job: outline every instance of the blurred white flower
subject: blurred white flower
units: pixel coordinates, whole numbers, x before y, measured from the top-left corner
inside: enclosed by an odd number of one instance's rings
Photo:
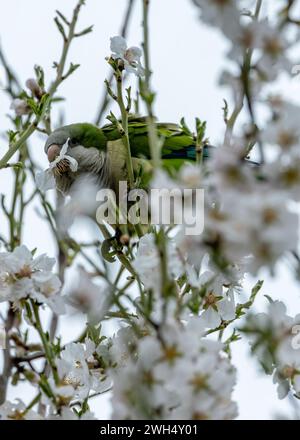
[[[77,282],[71,288],[66,298],[66,302],[79,311],[88,315],[89,321],[93,323],[99,323],[104,317],[110,306],[110,291],[108,285],[104,284],[98,285],[93,282],[87,272],[82,268],[80,268],[78,273]]]
[[[272,187],[273,188],[278,191],[278,190],[285,191],[287,199],[288,197],[296,201],[300,201],[300,157],[299,153],[296,148],[288,154],[282,154],[273,161],[266,164],[263,169],[264,174]]]
[[[144,76],[144,70],[141,64],[140,59],[142,55],[142,52],[140,48],[134,46],[128,48],[126,40],[120,36],[115,36],[111,38],[110,48],[112,52],[112,57],[115,59],[121,59],[124,63],[125,70],[138,76]]]
[[[273,100],[269,100],[270,109],[275,117],[270,121],[262,131],[261,138],[266,143],[273,145],[279,145],[282,150],[288,158],[287,153],[294,149],[298,149],[299,146],[300,130],[299,126],[300,110],[299,106],[284,102],[278,107],[274,108],[274,104]]]
[[[146,234],[140,239],[137,254],[133,265],[146,289],[155,289],[157,292],[160,288],[160,282],[161,278],[160,269],[160,263],[158,250],[155,243],[155,236],[152,234]]]
[[[97,193],[99,189],[99,184],[97,184],[98,176],[94,174],[88,175],[84,174],[83,176],[78,176],[72,185],[70,192],[70,199],[65,204],[61,206],[57,213],[57,222],[60,235],[66,235],[73,222],[80,217],[88,217],[95,218],[95,214],[99,204],[97,201]]]
[[[212,154],[212,157],[208,165],[210,173],[209,180],[222,194],[226,188],[228,190],[236,189],[249,191],[255,180],[251,169],[245,160],[245,150],[238,145],[234,144],[234,145],[220,147],[215,149]]]
[[[133,265],[146,289],[152,289],[156,292],[159,292],[161,287],[161,263],[157,246],[155,242],[155,235],[151,233],[143,236],[139,241],[138,250]],[[178,253],[173,242],[169,241],[168,244],[168,268],[170,277],[178,278],[183,272],[183,265]]]
[[[38,171],[35,176],[35,179],[37,187],[40,191],[45,192],[51,189],[55,189],[56,185],[54,176],[52,170],[53,169],[48,169],[44,171]]]
[[[238,9],[236,0],[193,0],[196,5],[201,8],[201,19],[203,22],[221,29],[225,35],[230,37],[237,34],[240,28],[240,12]]]
[[[254,24],[255,30],[255,47],[262,50],[261,58],[257,61],[256,67],[260,73],[264,75],[265,79],[272,81],[276,79],[279,73],[284,72],[284,71],[290,73],[293,65],[286,55],[286,52],[289,46],[282,31],[281,33],[278,28],[271,26],[267,19]]]
[[[0,407],[0,420],[42,420],[43,417],[31,409],[26,411],[26,406],[21,399],[16,399],[16,401],[14,402],[7,401],[3,403]]]

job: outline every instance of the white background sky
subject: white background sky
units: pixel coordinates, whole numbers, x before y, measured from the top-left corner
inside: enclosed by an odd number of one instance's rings
[[[217,85],[227,47],[219,33],[201,24],[197,17],[197,11],[190,0],[152,0],[150,19],[151,35],[151,59],[154,89],[158,92],[156,103],[156,113],[160,121],[177,122],[184,115],[188,123],[192,125],[195,115],[207,121],[207,132],[212,143],[217,144],[222,137],[224,127],[222,117],[223,98],[227,96],[226,91]],[[109,37],[117,35],[127,0],[87,0],[79,22],[79,29],[94,23],[94,33],[76,40],[71,50],[69,61],[82,63],[80,69],[63,84],[58,93],[68,98],[61,107],[64,111],[66,123],[93,121],[103,89],[103,82],[109,72],[104,58],[109,54]],[[52,64],[60,54],[61,40],[53,21],[54,9],[60,9],[68,18],[76,1],[66,0],[0,0],[0,40],[9,61],[23,83],[33,75],[33,65],[37,63],[44,66],[47,84],[54,76]],[[239,404],[240,418],[247,419],[271,418],[275,411],[289,408],[286,402],[278,402],[275,388],[271,380],[258,371],[257,364],[248,357],[249,349],[247,343],[238,343],[234,350],[233,362],[238,366],[238,384],[234,395]],[[280,267],[276,279],[266,275],[266,281],[256,305],[257,310],[263,310],[266,304],[263,293],[286,301],[292,314],[299,312],[299,289],[286,269]],[[38,247],[40,253],[47,252],[52,256],[55,251],[47,228],[31,210],[25,219],[25,230],[24,243],[30,248]],[[130,45],[139,45],[141,41],[141,15],[140,0],[136,0],[136,6],[131,22],[128,40]],[[277,89],[296,100],[300,98],[300,80],[286,81],[277,84]],[[9,128],[9,120],[6,116],[10,103],[0,90],[0,132]],[[35,136],[31,145],[44,169],[48,165],[43,150],[43,140]],[[91,405],[101,419],[109,415],[109,401],[105,398]],[[1,170],[0,175],[0,192],[9,195],[10,182],[10,172]],[[78,322],[73,319],[63,323],[62,330],[67,332],[69,339],[77,335]],[[0,141],[0,156],[6,151],[6,141]],[[274,1],[266,1],[264,12],[274,6]],[[25,386],[22,390],[24,400],[28,402],[28,391]],[[248,291],[255,281],[247,280],[245,287]],[[11,390],[11,396],[19,396],[18,390]],[[0,216],[0,229],[4,227]]]

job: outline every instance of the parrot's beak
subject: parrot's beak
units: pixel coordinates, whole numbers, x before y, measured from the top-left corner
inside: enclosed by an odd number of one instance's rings
[[[57,156],[58,156],[60,152],[60,148],[59,145],[55,144],[53,144],[48,148],[47,152],[47,156],[49,161],[50,162],[54,161]]]

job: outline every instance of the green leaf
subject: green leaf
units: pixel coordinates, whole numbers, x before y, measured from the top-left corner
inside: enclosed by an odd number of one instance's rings
[[[54,21],[58,29],[62,36],[64,41],[67,41],[67,37],[63,26],[61,22],[60,22],[58,17],[56,17],[55,16]]]
[[[246,310],[250,309],[254,302],[258,293],[261,289],[263,285],[263,281],[261,280],[260,279],[252,289],[250,297],[248,301],[242,304],[238,304],[236,308],[236,316],[239,317],[243,316],[245,314],[244,310]]]
[[[74,35],[76,37],[80,37],[92,32],[93,30],[93,25],[90,26],[79,32]]]
[[[95,344],[97,346],[100,344],[103,339],[100,335],[101,331],[101,325],[94,325],[88,324],[87,327],[87,337],[91,339]]]
[[[56,13],[64,23],[68,26],[70,26],[70,23],[64,15],[58,10],[55,11]]]
[[[192,133],[188,127],[185,122],[185,118],[183,116],[180,121],[180,126],[183,132],[189,136],[192,136]]]
[[[200,122],[202,121],[198,118],[195,119],[196,125],[197,143],[198,145],[202,143],[200,142],[203,142],[205,136],[206,128],[206,121]]]
[[[39,85],[43,90],[45,85],[44,76],[44,71],[42,67],[38,65],[36,65],[35,64],[34,69],[36,76],[38,85]]]

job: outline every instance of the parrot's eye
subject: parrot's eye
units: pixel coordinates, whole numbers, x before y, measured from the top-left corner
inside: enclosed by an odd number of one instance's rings
[[[69,145],[71,148],[77,146],[78,144],[78,143],[77,139],[73,138],[71,139],[70,137],[69,141]]]

